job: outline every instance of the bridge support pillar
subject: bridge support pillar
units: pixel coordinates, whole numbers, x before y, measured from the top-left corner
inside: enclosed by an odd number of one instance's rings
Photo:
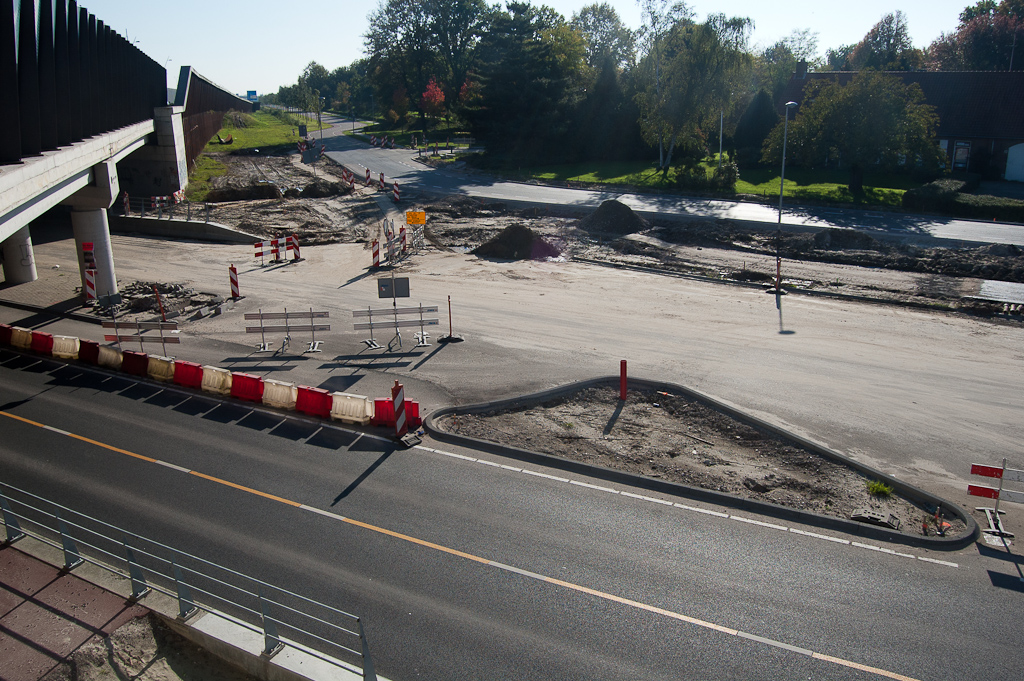
[[[114,266],[107,213],[106,209],[74,209],[71,214],[71,218],[78,256],[83,290],[85,290],[85,270],[83,257],[82,244],[88,242],[93,244],[94,259],[96,264],[96,296],[116,294],[118,291]]]
[[[4,279],[8,284],[19,284],[37,280],[37,274],[29,227],[25,225],[2,243],[2,247]]]

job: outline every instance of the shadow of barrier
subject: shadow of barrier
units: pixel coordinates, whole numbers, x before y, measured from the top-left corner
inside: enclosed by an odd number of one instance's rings
[[[940,510],[948,517],[958,518],[966,524],[964,535],[953,537],[935,537],[910,534],[841,518],[817,514],[779,505],[621,471],[451,433],[439,427],[439,419],[448,415],[475,414],[533,406],[553,399],[567,396],[588,388],[609,386],[618,389],[620,376],[607,376],[578,382],[531,394],[496,401],[435,410],[424,419],[424,428],[435,439],[519,460],[674,496],[696,500],[877,540],[938,550],[957,550],[974,543],[980,531],[976,521],[955,504],[815,442],[784,430],[773,424],[739,410],[698,391],[675,384],[632,378],[628,379],[630,389],[671,392],[699,402],[736,420],[789,441],[798,446],[888,485],[899,495],[911,502]]]

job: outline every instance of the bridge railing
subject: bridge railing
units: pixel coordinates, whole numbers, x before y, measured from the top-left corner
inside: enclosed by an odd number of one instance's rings
[[[176,202],[173,197],[129,197],[127,204],[122,200],[122,214],[127,217],[144,217],[169,220],[173,219],[208,223],[212,221],[215,215],[216,204],[205,202],[193,202],[186,199]]]
[[[292,647],[333,666],[375,681],[376,676],[360,618],[353,614],[110,524],[24,490],[5,484],[0,489],[0,509],[9,544],[27,535],[63,552],[65,569],[70,570],[86,562],[130,581],[134,599],[143,598],[151,589],[177,600],[180,619],[187,620],[200,611],[232,622],[262,636],[264,641],[264,655],[271,656],[286,647]]]

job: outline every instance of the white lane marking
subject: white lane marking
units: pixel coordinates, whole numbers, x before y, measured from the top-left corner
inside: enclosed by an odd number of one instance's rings
[[[59,434],[67,436],[71,436],[69,432],[47,425],[41,426],[46,430]]]
[[[524,576],[544,582],[548,581],[545,576],[526,570],[498,562],[493,560],[488,562],[488,565],[512,572]]]
[[[618,494],[619,492],[611,488],[596,485],[575,480],[569,480],[570,484],[588,488],[600,491],[614,494]]]
[[[454,458],[482,464],[489,466],[595,490],[628,497],[652,503],[669,506],[706,515],[729,519],[753,525],[796,534],[807,537],[866,549],[898,557],[911,558],[955,568],[960,566],[956,563],[927,558],[899,552],[895,550],[795,528],[712,510],[673,502],[644,495],[633,493],[531,470],[507,465],[423,446],[418,444],[415,448]]]
[[[160,460],[155,460],[155,463],[172,469],[180,472],[187,473],[191,473],[191,470],[171,463]]]
[[[762,521],[759,521],[740,516],[730,515],[729,518],[733,520],[778,530],[784,531],[788,531],[788,527]]]
[[[797,529],[790,527],[789,531],[793,533],[833,542],[849,545],[851,542],[848,540],[812,532]]]
[[[676,503],[674,506],[682,509],[723,518],[729,518],[729,514],[708,509],[705,509]]]
[[[346,520],[344,516],[325,510],[303,504],[299,506],[299,508],[305,510],[327,517],[338,520]]]
[[[813,656],[813,652],[809,650],[781,642],[775,640],[762,637],[742,631],[737,630],[736,636],[776,647],[792,652],[808,656]]]

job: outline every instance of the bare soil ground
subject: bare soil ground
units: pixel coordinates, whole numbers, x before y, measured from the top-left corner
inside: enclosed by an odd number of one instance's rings
[[[847,466],[832,461],[784,439],[742,423],[702,403],[665,392],[629,391],[626,402],[620,405],[618,392],[610,387],[588,388],[568,397],[555,399],[536,406],[476,415],[465,414],[441,418],[439,425],[446,431],[591,464],[820,514],[849,519],[855,511],[866,510],[897,518],[902,533],[921,533],[923,521],[929,524],[929,533],[935,533],[934,509],[926,509],[896,495],[875,495],[868,491],[869,480]],[[961,521],[954,521],[945,533],[951,537],[967,529]]]

